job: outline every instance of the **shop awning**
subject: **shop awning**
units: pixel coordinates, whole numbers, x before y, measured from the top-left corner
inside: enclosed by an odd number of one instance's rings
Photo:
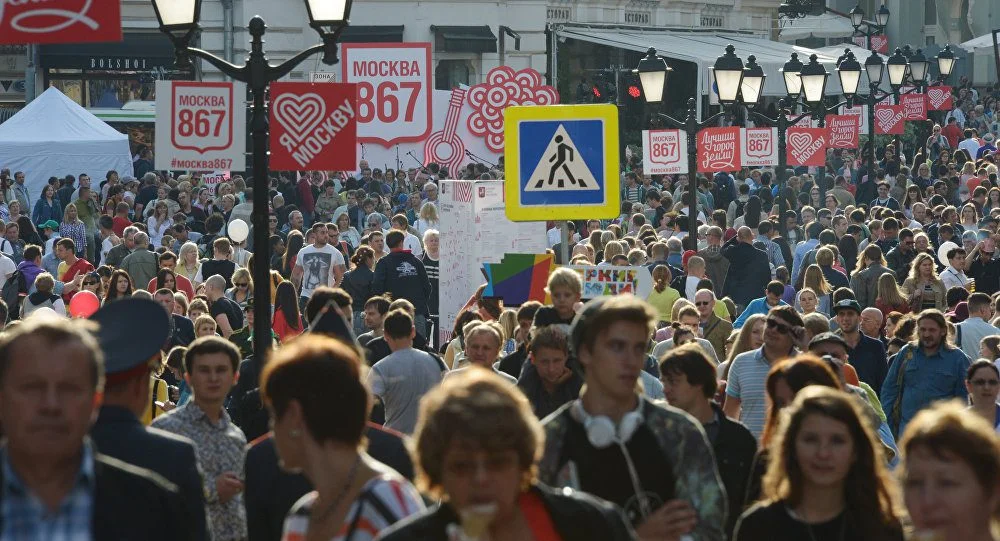
[[[399,43],[403,41],[404,26],[374,25],[349,25],[343,31],[338,42],[345,43]]]
[[[785,40],[793,40],[811,38],[837,38],[852,37],[854,31],[849,18],[829,13],[825,14],[794,19],[782,20],[778,39]]]
[[[436,50],[445,52],[468,53],[497,53],[497,39],[489,26],[446,26],[432,25],[431,30],[436,34]]]
[[[637,29],[563,25],[554,29],[557,36],[644,53],[652,46],[660,56],[694,63],[699,66],[698,94],[705,95],[708,91],[708,73],[718,57],[724,54],[726,46],[730,44],[735,46],[737,55],[746,62],[748,56],[753,54],[767,77],[762,92],[764,96],[784,96],[786,92],[780,70],[793,53],[797,53],[800,61],[807,64],[812,54],[817,54],[817,59],[830,73],[826,93],[831,96],[841,92],[839,81],[835,72],[837,57],[844,51],[842,46],[838,54],[828,54],[821,51],[765,39],[746,33],[700,32],[676,30]],[[867,93],[867,76],[862,70],[861,93]],[[858,61],[864,63],[865,56]]]
[[[175,59],[174,47],[168,38],[159,32],[126,33],[122,42],[89,43],[77,44],[53,44],[40,46],[41,67],[52,69],[77,69],[127,71],[144,71],[160,68],[172,68]]]

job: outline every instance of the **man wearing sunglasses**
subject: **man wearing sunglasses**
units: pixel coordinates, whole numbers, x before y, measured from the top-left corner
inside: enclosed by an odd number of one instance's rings
[[[967,276],[975,280],[976,291],[990,295],[1000,290],[1000,260],[994,259],[996,243],[991,239],[985,239],[979,243],[966,257]]]
[[[766,411],[765,386],[768,372],[774,363],[792,356],[796,353],[795,347],[805,341],[806,335],[802,318],[791,306],[781,305],[770,309],[766,318],[766,327],[764,333],[764,345],[760,348],[745,352],[737,356],[731,363],[724,407],[725,415],[740,420],[758,439],[763,430]]]

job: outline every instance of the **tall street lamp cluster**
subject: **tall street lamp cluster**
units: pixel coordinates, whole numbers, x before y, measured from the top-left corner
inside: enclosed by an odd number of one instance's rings
[[[766,76],[751,54],[746,65],[735,53],[735,48],[730,44],[712,67],[723,110],[702,121],[698,120],[694,98],[689,99],[687,117],[682,121],[662,113],[655,113],[665,124],[684,131],[688,140],[688,155],[689,238],[697,238],[696,178],[697,162],[696,136],[699,130],[714,124],[730,110],[738,106],[746,107],[750,117],[778,128],[778,165],[776,174],[779,191],[783,190],[787,174],[786,137],[788,129],[807,116],[817,119],[822,128],[826,116],[835,112],[842,106],[853,106],[861,83],[862,66],[849,50],[841,57],[836,70],[845,101],[827,107],[826,89],[830,74],[814,54],[804,66],[794,52],[781,70],[787,95],[779,101],[778,116],[772,119],[756,109],[761,100]],[[929,62],[919,50],[908,57],[898,48],[886,64],[894,97],[898,101],[902,86],[908,82],[916,87],[904,93],[922,89],[926,84]],[[655,49],[650,48],[636,69],[647,102],[658,103],[662,100],[670,68],[662,57],[657,56]],[[868,97],[870,160],[874,155],[874,106],[888,95],[880,90],[883,68],[882,59],[873,52],[863,66],[868,75],[870,88]],[[951,74],[955,58],[949,46],[936,57],[942,81]],[[782,215],[786,210],[784,197],[779,197],[779,208]],[[805,112],[791,119],[797,105],[801,105]],[[784,219],[779,219],[779,227],[784,228]]]
[[[177,67],[189,67],[193,56],[204,59],[232,79],[246,83],[253,98],[251,126],[252,146],[253,228],[254,263],[252,271],[254,282],[264,289],[270,283],[269,206],[268,118],[265,102],[269,84],[287,75],[306,58],[318,52],[323,52],[323,62],[329,65],[337,64],[337,42],[342,31],[348,24],[353,0],[305,0],[310,26],[319,33],[322,43],[311,46],[278,65],[271,65],[263,49],[263,37],[267,26],[259,15],[252,18],[247,27],[251,36],[251,50],[244,65],[237,66],[204,50],[189,46],[199,27],[201,0],[151,0],[161,29],[174,43]],[[271,307],[264,294],[254,306],[253,346],[255,361],[261,366],[272,344]],[[243,114],[238,109],[234,114]]]
[[[864,11],[859,3],[849,11],[849,16],[853,27],[856,33],[866,36],[866,48],[870,50],[873,48],[872,43],[872,37],[883,34],[888,23],[890,12],[884,3],[876,13],[874,21],[866,21]],[[864,26],[864,30],[860,29]]]

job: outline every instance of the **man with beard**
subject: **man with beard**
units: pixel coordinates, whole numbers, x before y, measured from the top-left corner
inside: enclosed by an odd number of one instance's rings
[[[917,319],[917,341],[905,345],[897,354],[890,367],[880,394],[881,403],[896,437],[903,433],[908,422],[922,409],[939,400],[958,398],[965,402],[968,396],[965,381],[966,372],[971,362],[968,356],[960,349],[947,342],[948,327],[943,313],[933,308],[921,312]]]

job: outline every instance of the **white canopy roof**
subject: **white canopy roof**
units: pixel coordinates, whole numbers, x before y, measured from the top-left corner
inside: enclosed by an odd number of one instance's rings
[[[76,176],[84,172],[94,178],[103,179],[108,170],[118,171],[121,176],[132,175],[133,171],[128,136],[119,132],[74,102],[54,87],[50,87],[15,115],[0,125],[0,166],[24,173],[32,204],[51,176],[62,177],[68,174]],[[32,209],[21,209],[30,215]]]
[[[839,80],[835,72],[837,58],[842,54],[846,45],[838,47],[837,51],[826,52],[760,38],[749,34],[714,32],[709,33],[662,29],[602,28],[566,25],[553,29],[558,36],[645,53],[649,47],[654,47],[660,56],[696,63],[699,67],[699,78],[697,82],[697,95],[705,95],[708,91],[708,70],[725,51],[725,47],[730,44],[735,46],[737,55],[746,62],[749,55],[755,55],[766,76],[762,96],[786,96],[786,91],[780,70],[790,58],[792,53],[797,53],[800,61],[804,64],[808,63],[812,54],[816,54],[818,60],[830,74],[826,91],[827,95],[839,94],[841,90]],[[867,94],[867,76],[862,69],[860,93]],[[867,54],[857,59],[863,64]]]
[[[976,49],[983,48],[993,48],[993,35],[991,33],[983,35],[960,44],[960,47],[974,53]]]
[[[807,16],[802,18],[783,20],[779,33],[779,40],[793,40],[811,38],[834,38],[849,37],[854,34],[854,30],[848,18],[830,13],[814,16]]]

